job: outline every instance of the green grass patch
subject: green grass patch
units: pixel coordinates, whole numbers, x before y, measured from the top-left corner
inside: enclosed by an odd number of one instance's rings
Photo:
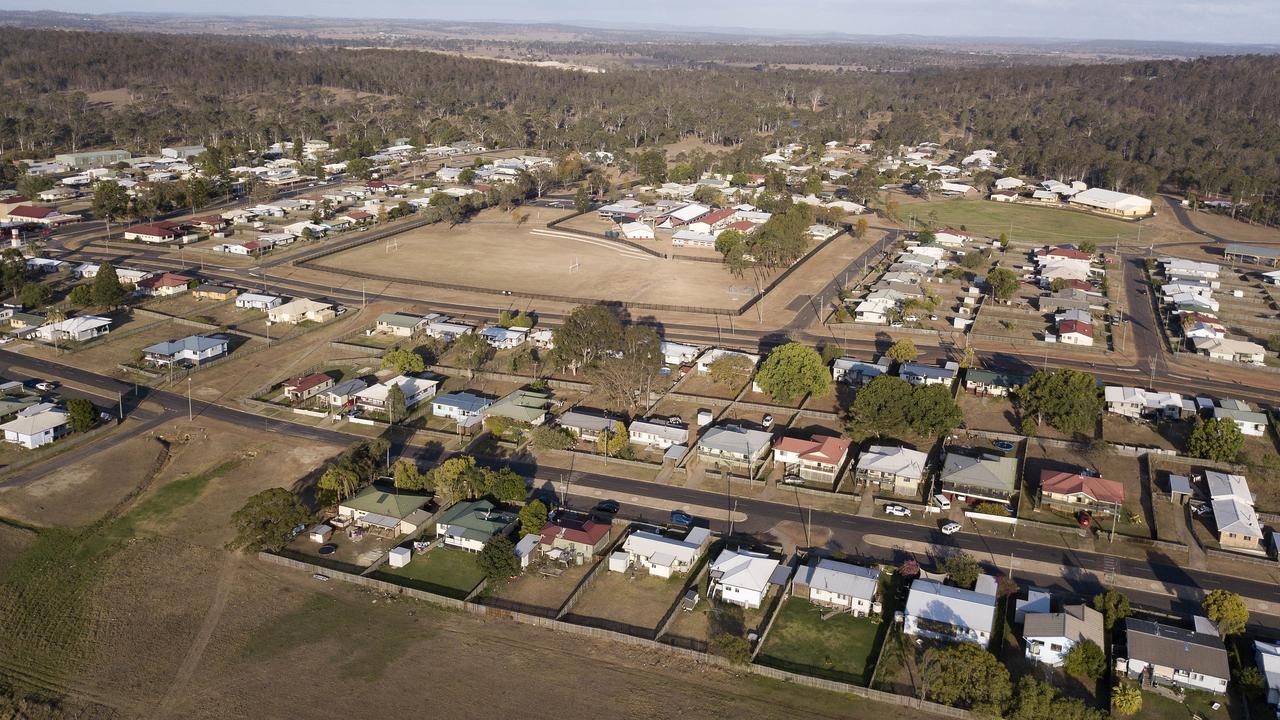
[[[1225,705],[1226,698],[1215,696],[1207,692],[1190,690],[1185,693],[1185,702],[1180,702],[1152,692],[1142,692],[1143,705],[1141,710],[1133,716],[1133,720],[1190,720],[1193,714],[1207,720],[1228,720],[1229,714]],[[1221,709],[1215,711],[1210,707],[1214,701],[1223,703]]]
[[[986,200],[940,200],[902,206],[898,214],[907,222],[913,215],[918,222],[926,222],[933,212],[939,225],[957,228],[962,225],[969,231],[995,238],[1005,232],[1011,240],[1041,243],[1065,243],[1091,240],[1100,246],[1115,241],[1118,234],[1120,241],[1137,240],[1138,226],[1130,222],[1102,217],[1079,211],[994,202]]]
[[[9,567],[0,586],[0,656],[4,663],[56,683],[64,680],[75,670],[90,632],[93,615],[89,600],[104,563],[137,534],[137,523],[142,520],[159,518],[196,498],[213,478],[234,468],[238,460],[222,464],[202,473],[173,482],[146,496],[126,514],[79,528],[50,528],[42,530]]]
[[[484,579],[484,574],[478,565],[474,554],[459,550],[438,547],[426,553],[414,557],[406,567],[392,568],[388,565],[374,575],[380,579],[454,598],[463,599]]]
[[[781,669],[865,686],[875,662],[876,639],[881,625],[867,618],[857,618],[843,613],[825,620],[821,619],[828,611],[803,599],[792,597],[784,603],[757,660],[763,664]]]

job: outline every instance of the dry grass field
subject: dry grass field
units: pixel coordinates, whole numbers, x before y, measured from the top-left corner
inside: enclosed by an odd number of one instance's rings
[[[666,261],[605,240],[545,228],[545,224],[565,211],[529,207],[530,220],[518,226],[508,216],[495,209],[482,212],[470,222],[451,228],[436,224],[397,235],[391,244],[379,241],[323,259],[323,265],[393,277],[421,279],[471,286],[488,290],[546,293],[585,299],[612,300],[725,308],[738,307],[751,293],[718,264]]]

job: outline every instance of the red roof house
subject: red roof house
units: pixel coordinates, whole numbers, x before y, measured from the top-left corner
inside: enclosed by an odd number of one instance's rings
[[[851,442],[843,438],[821,435],[816,435],[808,439],[789,437],[783,437],[773,445],[774,461],[785,464],[788,474],[795,474],[806,479],[832,481],[845,462]]]
[[[1109,506],[1113,507],[1124,503],[1124,483],[1105,479],[1100,477],[1062,471],[1042,470],[1040,477],[1040,490],[1043,500],[1050,501],[1058,504],[1091,507]]]
[[[282,385],[286,398],[292,401],[298,401],[307,399],[320,393],[334,385],[334,379],[329,375],[321,373],[314,373],[308,375],[296,377],[285,381]]]
[[[603,553],[607,546],[610,538],[611,523],[601,523],[590,520],[581,521],[570,519],[562,519],[546,523],[541,531],[540,545],[553,551],[557,549],[569,553],[576,562],[581,563],[589,560],[592,556]]]

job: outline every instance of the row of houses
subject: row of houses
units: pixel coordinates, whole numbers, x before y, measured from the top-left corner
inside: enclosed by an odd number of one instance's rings
[[[1222,288],[1219,278],[1220,268],[1215,264],[1167,256],[1157,259],[1167,280],[1160,287],[1161,299],[1169,315],[1170,326],[1179,328],[1195,353],[1214,359],[1253,365],[1264,365],[1266,353],[1265,348],[1257,343],[1227,336],[1226,327],[1217,320],[1221,302],[1213,294]]]

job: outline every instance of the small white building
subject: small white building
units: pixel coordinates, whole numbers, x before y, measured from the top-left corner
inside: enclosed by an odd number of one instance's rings
[[[684,445],[688,439],[688,426],[677,418],[672,421],[659,419],[639,419],[632,421],[628,427],[630,443],[647,447],[665,450],[675,445]]]
[[[669,579],[673,574],[689,572],[710,541],[710,530],[695,526],[684,539],[679,540],[647,531],[636,530],[626,538],[619,553],[626,557],[620,559],[610,558],[609,570],[620,572],[632,567],[644,568],[651,575]]]
[[[525,342],[528,332],[528,328],[505,328],[495,326],[485,328],[478,333],[495,349],[508,349],[517,347]]]
[[[21,446],[28,449],[34,449],[51,443],[69,432],[69,417],[62,409],[48,409],[41,412],[20,416],[11,421],[0,426],[4,433],[4,440]]]
[[[296,324],[307,321],[320,323],[336,318],[336,312],[331,304],[309,299],[301,298],[268,309],[268,322],[275,323]]]
[[[110,318],[88,315],[69,318],[59,322],[45,324],[36,329],[35,336],[39,339],[46,342],[63,342],[68,341],[83,342],[109,333],[111,322]]]
[[[1092,642],[1100,648],[1105,648],[1103,617],[1099,612],[1084,604],[1064,606],[1063,612],[1028,612],[1023,617],[1023,637],[1025,645],[1025,656],[1031,660],[1055,667],[1061,666],[1070,650],[1081,642]]]
[[[791,584],[793,596],[806,598],[816,605],[850,611],[855,617],[863,617],[880,610],[878,599],[880,573],[878,569],[856,565],[821,557],[799,569]]]
[[[244,309],[270,310],[279,306],[283,303],[283,298],[269,295],[252,293],[246,293],[237,296],[235,300],[235,306]]]
[[[399,375],[384,382],[373,385],[355,394],[356,405],[361,409],[378,412],[385,412],[387,408],[387,400],[392,386],[398,386],[403,394],[405,410],[410,410],[422,401],[434,396],[440,383],[436,380],[409,375]]]
[[[946,585],[933,580],[917,579],[912,582],[904,612],[903,633],[909,635],[926,637],[949,642],[964,642],[986,647],[990,643],[997,605],[994,579],[987,575],[980,575],[977,590],[967,590]]]
[[[760,608],[772,585],[785,583],[790,570],[778,560],[761,553],[725,549],[719,554],[710,566],[708,594],[713,597],[748,608]]]

